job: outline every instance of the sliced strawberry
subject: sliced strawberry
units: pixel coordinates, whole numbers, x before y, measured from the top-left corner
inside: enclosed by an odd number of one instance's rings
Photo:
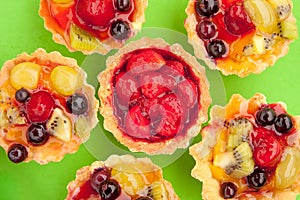
[[[115,9],[113,3],[113,1],[109,0],[77,0],[76,7],[76,13],[81,20],[90,25],[97,26],[101,27],[99,28],[104,28],[108,26],[110,22],[115,16]]]
[[[162,67],[160,71],[162,72],[160,73],[166,74],[170,76],[175,77],[182,76],[183,79],[185,73],[184,68],[184,66],[178,61],[168,60],[167,62],[166,60],[166,65]]]
[[[149,72],[140,77],[141,92],[147,97],[151,99],[153,99],[160,95],[161,95],[169,91],[173,91],[176,85],[176,83],[175,79],[165,74],[154,72]]]
[[[256,164],[261,167],[268,168],[272,169],[276,167],[278,163],[281,159],[283,148],[280,143],[277,139],[274,132],[270,130],[263,128],[257,128],[252,134],[251,132],[250,140],[253,146],[253,156]]]
[[[162,66],[166,64],[166,63],[163,57],[159,54],[153,50],[146,50],[136,54],[132,55],[128,62],[127,67],[127,71],[129,71],[134,74],[138,74],[141,75],[141,74],[146,72],[153,71],[160,69]]]
[[[192,108],[195,104],[197,101],[198,94],[198,90],[196,84],[192,81],[193,80],[187,79],[181,82],[177,85],[177,89],[176,93],[179,97],[181,94],[184,100],[185,100],[185,102],[189,108]],[[182,95],[183,93],[185,95]]]
[[[126,127],[126,134],[136,138],[146,139],[150,138],[150,121],[147,116],[148,116],[147,113],[141,111],[140,106],[135,106],[130,109],[126,117],[125,123]]]
[[[225,12],[225,16],[224,20],[228,31],[235,35],[240,35],[249,31],[255,29],[255,27],[251,20],[249,16],[246,12],[245,10],[242,2],[238,2],[234,4]]]
[[[178,132],[183,124],[185,120],[184,113],[186,113],[186,110],[179,99],[177,98],[175,94],[168,94],[161,98],[159,102],[160,106],[157,106],[157,110],[153,112],[153,114],[150,113],[151,122],[156,122],[155,127],[156,125],[156,133],[164,137],[169,138],[174,137]],[[159,117],[161,122],[157,123],[158,120],[152,117]]]
[[[49,119],[52,113],[55,106],[55,102],[52,96],[46,91],[39,91],[32,94],[30,99],[26,104],[26,112],[28,117],[31,122],[40,122],[38,123],[44,122]]]
[[[134,97],[135,96],[139,96],[139,92],[137,86],[137,81],[134,76],[130,73],[121,72],[116,78],[115,89],[115,90],[117,94],[117,98],[118,102],[125,106],[128,106],[130,102],[130,99]]]

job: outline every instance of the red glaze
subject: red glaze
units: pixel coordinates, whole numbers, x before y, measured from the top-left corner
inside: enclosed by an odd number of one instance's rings
[[[159,69],[166,63],[162,56],[156,52],[152,50],[144,50],[146,51],[133,55],[129,60],[127,66],[127,71],[129,71],[134,74],[138,74],[147,72],[152,71],[158,70]]]
[[[30,99],[26,104],[26,112],[28,117],[31,122],[44,122],[49,119],[55,106],[55,102],[53,98],[50,94],[49,92],[40,90],[42,91],[38,91],[32,94]]]
[[[121,65],[115,71],[112,81],[114,114],[118,121],[121,130],[127,135],[137,140],[143,140],[153,142],[169,139],[179,134],[185,134],[187,129],[195,122],[199,111],[199,101],[200,95],[198,87],[198,80],[185,62],[175,55],[166,50],[152,49],[148,48],[134,51],[125,55]],[[128,86],[126,86],[125,82],[130,82],[129,86],[134,85],[135,90],[128,90]],[[126,96],[126,99],[129,99],[129,103],[119,99],[120,96]],[[136,69],[142,65],[142,68]]]
[[[73,199],[78,200],[83,199],[87,199],[92,195],[99,195],[96,190],[93,189],[91,185],[91,181],[89,179],[88,181],[84,183],[80,186],[80,190],[79,191]]]
[[[275,135],[274,131],[266,129],[267,128],[256,128],[254,132],[250,135],[250,140],[252,144],[253,148],[253,156],[256,164],[261,167],[271,169],[275,168],[279,162],[283,151],[283,147],[277,139]]]

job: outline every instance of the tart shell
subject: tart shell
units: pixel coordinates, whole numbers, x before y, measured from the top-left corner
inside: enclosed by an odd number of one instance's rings
[[[217,106],[213,106],[210,112],[210,117],[209,126],[203,128],[201,132],[202,137],[202,141],[190,147],[190,155],[195,159],[196,163],[192,170],[191,175],[202,182],[202,198],[206,200],[214,199],[219,200],[225,199],[220,194],[220,182],[213,177],[210,167],[212,163],[213,155],[213,149],[219,139],[220,141],[220,133],[225,121],[228,116],[240,116],[238,115],[246,116],[254,112],[253,108],[256,110],[262,105],[267,103],[264,95],[258,93],[248,100],[238,94],[234,94],[231,98],[226,107]],[[298,177],[291,187],[286,189],[271,191],[260,194],[253,193],[240,196],[232,199],[247,199],[268,200],[291,199],[296,199],[296,197],[300,191],[300,177]],[[294,116],[295,122],[295,128],[299,134],[300,126],[300,116]],[[296,148],[300,149],[300,138],[298,133],[295,142]],[[233,105],[240,105],[233,108],[235,109],[227,109]],[[286,108],[286,106],[283,102],[279,102],[279,104]],[[251,108],[248,107],[250,104]]]
[[[189,0],[188,5],[185,11],[187,15],[184,26],[187,32],[188,38],[188,42],[193,46],[195,55],[198,58],[202,60],[207,64],[209,68],[213,70],[217,70],[221,71],[223,75],[230,75],[234,74],[242,78],[247,76],[251,74],[259,74],[264,71],[268,67],[273,66],[278,59],[284,56],[288,53],[289,48],[289,44],[295,40],[285,39],[276,43],[272,48],[272,49],[261,55],[257,55],[245,56],[241,59],[233,61],[226,60],[222,63],[223,59],[217,62],[210,57],[207,52],[204,43],[198,36],[196,31],[197,21],[196,16],[196,12],[194,6],[195,0]],[[291,14],[287,20],[294,22],[296,21],[295,17]]]
[[[44,22],[44,27],[52,33],[52,38],[55,42],[66,46],[69,51],[73,52],[80,51],[84,54],[88,55],[94,53],[98,53],[103,55],[107,54],[110,50],[114,49],[118,49],[124,45],[123,43],[113,40],[115,39],[109,38],[99,42],[99,46],[94,50],[77,50],[71,47],[67,34],[63,28],[59,26],[55,19],[53,17],[50,10],[50,5],[49,0],[41,0],[40,3],[39,15],[43,18]],[[134,0],[135,5],[134,12],[132,19],[134,19],[130,23],[132,28],[130,38],[136,35],[141,29],[142,25],[145,21],[145,13],[144,15],[145,10],[148,5],[148,0]],[[73,0],[70,4],[74,4]]]
[[[82,137],[73,132],[76,130],[73,126],[73,131],[72,136],[70,141],[64,142],[54,137],[50,137],[46,144],[39,146],[34,146],[25,144],[28,154],[27,158],[22,162],[28,162],[34,160],[41,164],[46,164],[49,162],[57,162],[63,159],[65,154],[75,153],[78,149],[81,143],[85,142],[89,138],[90,134],[90,130],[94,128],[98,122],[97,115],[99,103],[94,96],[95,92],[94,88],[85,81],[87,76],[85,72],[78,66],[75,59],[63,57],[59,52],[54,52],[48,53],[43,49],[38,49],[30,55],[26,53],[22,53],[15,58],[11,60],[6,61],[3,66],[0,73],[0,85],[4,84],[8,81],[11,69],[16,65],[23,62],[28,62],[32,61],[37,60],[45,65],[50,63],[58,65],[65,65],[71,67],[80,73],[80,75],[84,81],[82,88],[85,92],[89,103],[89,107],[87,115],[88,121],[87,119],[88,124],[84,132],[81,133]],[[0,146],[2,146],[7,153],[10,146],[15,143],[18,143],[21,136],[23,142],[27,143],[26,141],[26,137],[24,136],[9,134],[10,127],[0,127]],[[14,94],[15,89],[11,89],[9,96],[15,95]]]
[[[186,148],[189,144],[190,140],[197,135],[203,123],[207,121],[207,116],[208,108],[211,102],[209,91],[209,83],[205,75],[205,68],[199,64],[195,58],[186,52],[178,43],[171,46],[162,39],[157,39],[143,38],[141,39],[130,43],[119,50],[115,55],[108,58],[106,63],[107,69],[98,75],[98,80],[100,83],[100,87],[98,93],[101,102],[100,111],[104,118],[104,128],[112,133],[119,142],[128,147],[130,151],[137,152],[144,152],[148,154],[171,154],[178,148]],[[199,114],[196,123],[189,128],[185,136],[179,136],[172,139],[161,142],[149,143],[141,141],[137,141],[126,135],[118,128],[117,120],[113,114],[112,98],[112,90],[111,83],[115,68],[118,67],[123,55],[137,49],[150,48],[165,49],[182,58],[185,62],[191,66],[193,72],[199,79],[199,85],[201,93]]]
[[[155,171],[156,173],[160,174],[160,182],[162,182],[165,187],[168,194],[168,198],[167,199],[173,200],[177,200],[179,199],[174,190],[171,184],[167,181],[163,179],[162,175],[162,171],[158,166],[154,165],[150,159],[148,158],[134,158],[133,156],[129,155],[124,155],[120,156],[116,155],[112,155],[105,161],[96,161],[89,166],[82,167],[81,169],[77,170],[76,175],[76,179],[70,182],[67,186],[68,194],[66,198],[66,200],[72,200],[75,195],[80,191],[80,186],[90,179],[92,173],[93,173],[95,169],[106,167],[111,168],[122,165],[124,166],[136,164],[140,164],[145,169],[140,169],[139,173]],[[96,196],[93,196],[88,199],[91,200],[96,200],[100,198]],[[146,169],[146,171],[143,170]]]

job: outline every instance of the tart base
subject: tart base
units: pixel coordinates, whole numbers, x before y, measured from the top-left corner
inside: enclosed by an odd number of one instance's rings
[[[90,107],[87,114],[89,120],[87,120],[88,126],[82,134],[83,138],[73,132],[72,135],[72,139],[68,142],[63,142],[55,137],[51,137],[47,143],[41,146],[34,146],[26,144],[26,148],[28,152],[28,157],[22,162],[28,162],[34,160],[41,164],[46,164],[49,162],[57,162],[63,159],[65,154],[75,153],[78,149],[81,143],[85,142],[89,138],[90,134],[90,130],[94,128],[98,122],[97,113],[99,106],[99,102],[94,98],[95,91],[93,87],[84,81],[82,88],[85,92],[89,103],[90,101]],[[75,59],[63,57],[59,52],[54,52],[48,53],[43,49],[39,48],[34,52],[30,55],[26,53],[22,53],[15,58],[11,60],[6,61],[3,66],[0,73],[0,86],[4,85],[9,79],[11,69],[16,65],[23,62],[33,62],[37,60],[45,65],[53,63],[57,65],[65,65],[71,67],[80,73],[82,80],[86,80],[87,74],[77,65],[77,61]],[[0,132],[0,146],[2,146],[7,153],[9,148],[13,143],[17,143],[21,136],[22,140],[26,142],[26,137],[22,136],[18,132],[18,127],[13,128],[15,132],[10,133],[10,127],[1,127]],[[12,88],[11,90],[7,90],[9,96],[13,96],[15,89]]]
[[[198,134],[202,124],[207,121],[207,116],[208,108],[211,102],[209,91],[209,84],[205,74],[205,68],[200,65],[195,58],[186,52],[184,50],[178,43],[171,46],[162,39],[157,39],[143,38],[141,39],[130,43],[119,50],[115,55],[108,58],[107,61],[107,66],[106,70],[98,75],[98,80],[100,83],[100,87],[98,93],[101,102],[100,111],[104,118],[104,128],[113,133],[117,140],[124,145],[129,148],[130,151],[137,152],[144,152],[151,155],[154,154],[172,154],[178,148],[186,148],[189,144],[191,139]],[[180,57],[191,66],[194,73],[199,79],[199,85],[201,93],[200,102],[201,108],[199,111],[198,118],[195,125],[192,125],[185,136],[180,136],[161,142],[149,143],[141,141],[137,141],[126,135],[118,128],[117,120],[113,114],[113,108],[111,99],[112,93],[111,83],[115,68],[118,67],[123,55],[137,49],[148,48],[151,47],[162,49],[166,49],[171,52]]]
[[[265,95],[258,93],[248,100],[237,94],[233,95],[226,107],[217,106],[213,106],[210,113],[210,117],[209,126],[203,128],[201,132],[202,136],[202,141],[190,147],[189,152],[196,162],[195,166],[192,170],[191,175],[202,182],[202,198],[206,200],[214,199],[219,200],[223,200],[220,194],[220,184],[218,180],[214,178],[209,165],[212,165],[213,153],[213,149],[217,142],[220,138],[220,134],[223,128],[224,123],[229,116],[237,116],[241,115],[246,116],[258,109],[262,105],[267,104]],[[300,177],[298,177],[294,184],[289,188],[282,190],[271,191],[260,194],[249,193],[232,199],[247,199],[268,200],[291,199],[296,199],[296,197],[300,192]],[[294,116],[296,129],[300,131],[300,116]],[[296,147],[300,150],[300,139],[299,134],[296,143]],[[282,102],[279,102],[285,109],[286,105]],[[237,105],[232,109],[228,109],[231,105]]]

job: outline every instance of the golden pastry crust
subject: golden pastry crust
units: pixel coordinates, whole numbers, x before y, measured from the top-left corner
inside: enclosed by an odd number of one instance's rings
[[[77,170],[75,180],[71,181],[67,186],[68,194],[65,200],[70,200],[75,198],[80,191],[80,187],[90,179],[92,174],[96,169],[103,168],[107,168],[118,171],[117,173],[112,175],[111,178],[117,180],[121,186],[121,190],[123,190],[126,194],[126,190],[125,186],[129,184],[130,181],[126,183],[119,182],[118,174],[126,173],[140,175],[144,176],[151,174],[151,173],[155,174],[155,178],[151,181],[158,181],[162,183],[166,191],[166,195],[163,199],[173,200],[177,200],[179,199],[174,190],[171,184],[163,178],[162,171],[159,167],[153,164],[149,158],[135,158],[130,155],[124,155],[120,156],[116,155],[112,155],[105,161],[96,161],[89,166],[82,167],[81,169]],[[144,183],[138,183],[138,185],[143,184],[147,187],[147,186],[152,184],[153,182],[146,181],[148,178],[144,177]],[[94,194],[90,196],[89,200],[95,200],[99,199],[99,195]],[[123,172],[121,168],[125,170]],[[134,179],[128,179],[133,180]]]
[[[1,98],[3,101],[4,93],[10,98],[14,98],[16,90],[9,82],[10,73],[13,67],[20,63],[26,62],[30,62],[42,64],[44,66],[57,66],[61,65],[68,66],[76,70],[80,75],[83,81],[82,87],[79,90],[85,93],[89,104],[89,108],[85,116],[75,116],[69,113],[65,113],[72,122],[72,135],[70,140],[66,142],[51,136],[47,142],[41,146],[34,146],[27,143],[26,136],[26,125],[19,127],[9,123],[5,123],[0,129],[0,144],[8,153],[10,146],[16,143],[21,143],[26,147],[28,154],[27,158],[22,162],[28,162],[33,160],[41,164],[46,164],[53,161],[57,162],[64,158],[64,154],[74,153],[78,150],[79,146],[89,138],[90,132],[96,125],[98,123],[97,114],[99,106],[99,103],[94,96],[95,92],[94,88],[86,82],[86,74],[77,64],[75,59],[64,57],[58,52],[47,53],[44,49],[38,49],[30,55],[26,53],[22,53],[13,59],[5,62],[1,70],[0,75]],[[78,132],[75,124],[81,117],[85,122],[86,127]],[[49,90],[55,93],[54,89],[50,87]],[[5,106],[0,108],[2,113]],[[11,103],[8,98],[7,104]]]
[[[115,55],[108,58],[107,61],[106,70],[99,74],[98,79],[100,86],[98,93],[101,102],[100,111],[104,118],[104,128],[112,133],[118,141],[134,152],[144,152],[148,154],[171,154],[178,148],[186,148],[189,144],[190,140],[198,134],[202,123],[207,122],[207,113],[211,100],[209,92],[209,84],[205,74],[205,68],[199,64],[195,58],[186,52],[184,50],[178,43],[171,46],[162,39],[157,39],[143,38],[141,39],[130,43],[119,50]],[[188,130],[188,133],[182,136],[176,136],[172,139],[161,142],[150,143],[141,141],[137,141],[126,135],[118,128],[117,120],[113,114],[112,97],[112,90],[111,85],[114,69],[118,67],[123,55],[137,49],[149,48],[150,47],[162,49],[166,49],[183,59],[186,63],[190,65],[195,74],[199,79],[199,85],[201,93],[200,103],[201,107],[199,111],[197,122]]]
[[[101,41],[98,40],[98,47],[92,50],[81,50],[75,49],[70,45],[70,41],[69,37],[65,31],[57,22],[53,17],[51,13],[50,6],[50,0],[41,0],[40,3],[39,15],[43,18],[44,22],[44,27],[52,33],[52,38],[55,42],[66,46],[68,50],[72,52],[76,51],[80,51],[84,54],[89,55],[87,54],[98,53],[104,55],[108,53],[111,49],[118,49],[124,45],[124,43],[119,42],[111,38]],[[133,37],[142,29],[142,25],[145,21],[145,13],[144,15],[145,10],[148,5],[148,0],[134,0],[135,6],[130,27],[132,28],[129,38]],[[70,4],[75,4],[72,0]]]
[[[233,95],[227,105],[223,107],[219,106],[213,106],[210,112],[210,120],[208,126],[204,127],[201,132],[202,136],[202,141],[190,147],[190,154],[195,159],[196,163],[191,173],[193,177],[199,180],[203,183],[202,188],[202,198],[206,200],[214,199],[219,200],[225,199],[220,194],[220,182],[214,177],[210,166],[212,165],[213,159],[213,149],[218,141],[222,140],[221,134],[225,121],[229,118],[241,116],[248,116],[253,114],[261,105],[265,105],[267,104],[265,96],[259,93],[258,93],[248,100],[237,94]],[[294,183],[289,188],[283,189],[277,189],[273,191],[263,191],[259,193],[254,192],[242,194],[232,199],[247,199],[268,200],[291,199],[295,199],[300,191],[300,177],[298,177]],[[300,116],[294,116],[295,123],[294,126],[297,131],[295,141],[295,147],[300,150],[300,139],[299,135],[300,125]],[[282,102],[278,102],[282,107],[286,109],[286,105]]]
[[[240,77],[245,77],[251,74],[259,74],[264,71],[268,67],[273,66],[278,59],[284,56],[288,53],[289,48],[289,44],[295,40],[289,39],[283,39],[274,44],[271,49],[260,55],[255,54],[248,56],[239,55],[239,57],[235,58],[230,58],[217,60],[211,59],[206,50],[204,42],[198,36],[196,31],[196,27],[198,23],[196,17],[194,5],[195,0],[189,0],[188,5],[185,11],[187,15],[184,26],[187,32],[188,38],[189,43],[193,46],[195,55],[198,58],[202,60],[208,65],[210,69],[217,70],[221,71],[223,75],[230,75],[234,74]],[[296,22],[295,17],[291,14],[287,20],[292,22]],[[291,1],[291,6],[293,5]]]

